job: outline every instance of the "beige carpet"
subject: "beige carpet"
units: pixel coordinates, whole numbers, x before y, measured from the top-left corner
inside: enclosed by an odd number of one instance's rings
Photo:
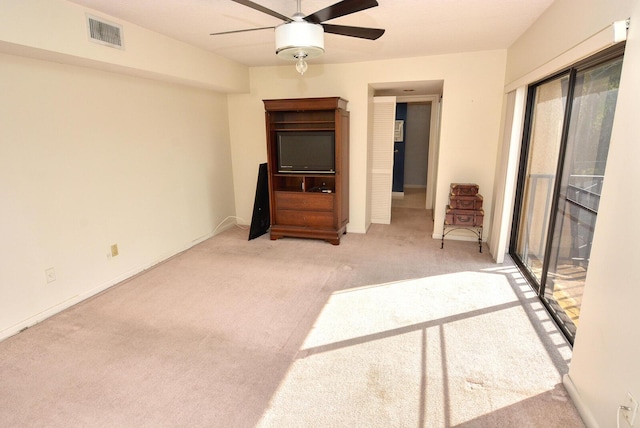
[[[432,226],[425,210],[394,207],[392,225],[373,225],[368,234],[346,234],[338,247],[321,241],[295,239],[269,240],[268,235],[247,242],[247,231],[235,228],[205,242],[159,266],[0,343],[0,427],[573,427],[583,426],[561,383],[561,375],[567,372],[572,351],[513,266],[492,264],[488,251],[480,255],[474,242],[448,241],[442,251],[431,237]]]
[[[405,188],[401,196],[396,197],[395,195],[392,199],[392,206],[398,208],[417,208],[424,209],[426,205],[426,188]]]

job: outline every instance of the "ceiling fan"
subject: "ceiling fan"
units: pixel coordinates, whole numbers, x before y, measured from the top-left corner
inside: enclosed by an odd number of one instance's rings
[[[282,58],[297,61],[296,68],[301,75],[307,70],[308,66],[305,60],[317,57],[324,53],[324,32],[345,36],[374,40],[382,36],[386,30],[382,29],[328,24],[324,22],[343,16],[378,6],[378,2],[374,0],[343,0],[333,5],[306,16],[301,11],[301,0],[297,0],[297,11],[291,18],[248,0],[231,0],[238,3],[282,20],[282,24],[275,26],[211,33],[211,35],[219,35],[269,29],[275,29],[276,54]]]

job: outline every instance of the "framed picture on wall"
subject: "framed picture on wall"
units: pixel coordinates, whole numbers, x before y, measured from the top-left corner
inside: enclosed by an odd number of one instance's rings
[[[395,123],[394,138],[394,142],[403,142],[403,136],[404,120],[396,120]]]

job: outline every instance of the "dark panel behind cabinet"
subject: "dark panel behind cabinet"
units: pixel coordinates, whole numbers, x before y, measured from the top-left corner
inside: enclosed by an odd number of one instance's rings
[[[270,226],[270,211],[269,204],[268,179],[267,162],[259,165],[258,177],[252,219],[249,236],[249,241],[266,233]]]

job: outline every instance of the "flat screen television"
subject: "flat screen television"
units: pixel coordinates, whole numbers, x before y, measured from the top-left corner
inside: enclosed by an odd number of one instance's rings
[[[334,131],[282,131],[277,133],[277,152],[278,172],[283,173],[331,173],[335,172],[335,135]]]

